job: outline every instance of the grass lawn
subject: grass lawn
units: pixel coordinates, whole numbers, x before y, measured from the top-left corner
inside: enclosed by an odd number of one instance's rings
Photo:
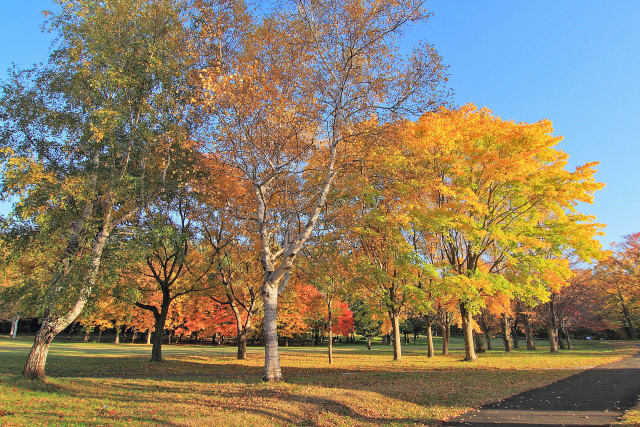
[[[247,361],[235,360],[235,348],[192,345],[167,345],[163,347],[164,363],[149,363],[150,346],[134,344],[104,344],[67,342],[64,338],[53,343],[48,359],[46,383],[22,380],[21,371],[31,343],[30,336],[12,340],[3,335],[0,339],[0,425],[122,425],[145,424],[200,425],[239,425],[292,424],[315,425],[416,424],[431,425],[488,402],[495,401],[528,389],[545,385],[588,367],[620,359],[635,352],[636,348],[632,344],[596,341],[575,343],[575,349],[551,356],[545,342],[538,343],[538,351],[516,350],[508,355],[497,349],[482,355],[476,363],[462,362],[462,341],[453,337],[450,356],[425,357],[425,343],[403,346],[404,358],[399,362],[392,362],[392,348],[378,344],[369,352],[363,344],[336,344],[334,352],[334,364],[328,365],[324,347],[290,347],[281,349],[281,361],[286,383],[266,384],[261,382],[263,348],[249,347]]]

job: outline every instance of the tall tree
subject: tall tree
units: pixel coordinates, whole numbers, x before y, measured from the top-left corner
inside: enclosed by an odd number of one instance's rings
[[[202,102],[208,107],[212,117],[212,131],[219,157],[236,169],[239,175],[251,185],[254,195],[251,217],[259,237],[263,275],[265,358],[264,380],[277,382],[282,376],[279,360],[277,330],[278,295],[283,292],[297,255],[309,238],[319,219],[349,143],[357,135],[368,130],[363,124],[375,116],[383,123],[396,113],[430,107],[440,99],[439,90],[444,79],[440,57],[430,45],[422,45],[405,60],[399,57],[397,50],[398,37],[407,24],[427,18],[421,0],[402,0],[323,2],[312,0],[286,2],[274,15],[265,16],[259,23],[247,23],[242,39],[242,52],[237,61],[204,71]]]
[[[111,235],[139,213],[141,208],[162,191],[162,178],[173,171],[170,153],[179,150],[190,134],[188,68],[195,68],[196,62],[191,55],[188,27],[192,21],[183,1],[164,1],[124,0],[113,2],[94,0],[59,0],[59,12],[50,16],[50,29],[58,35],[47,65],[14,74],[3,86],[0,110],[3,131],[0,139],[5,151],[5,191],[20,198],[14,210],[38,231],[33,245],[55,241],[41,246],[49,251],[50,273],[40,278],[46,282],[43,321],[25,366],[24,375],[28,378],[42,378],[48,349],[52,339],[80,314],[97,282],[103,253]]]

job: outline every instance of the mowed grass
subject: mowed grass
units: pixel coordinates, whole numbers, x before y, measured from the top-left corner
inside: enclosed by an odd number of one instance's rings
[[[450,356],[426,357],[424,343],[403,345],[404,357],[400,362],[392,361],[392,348],[378,343],[371,352],[362,344],[336,344],[333,364],[327,364],[326,347],[281,347],[281,361],[286,383],[266,384],[261,381],[263,348],[249,347],[248,360],[236,361],[234,347],[191,345],[167,345],[163,347],[164,363],[149,363],[150,347],[145,345],[77,343],[60,340],[52,344],[47,367],[48,379],[44,382],[25,381],[20,374],[31,343],[29,336],[15,340],[0,336],[0,425],[137,425],[141,424],[202,425],[336,425],[407,424],[432,425],[488,402],[495,401],[531,388],[542,386],[589,367],[618,360],[635,352],[637,347],[630,343],[576,342],[573,350],[551,356],[544,342],[538,343],[538,351],[516,350],[508,355],[498,349],[482,355],[476,363],[462,362],[462,341],[454,337]]]

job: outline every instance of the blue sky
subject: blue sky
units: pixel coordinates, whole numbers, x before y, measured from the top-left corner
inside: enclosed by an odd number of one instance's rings
[[[596,215],[598,221],[607,224],[606,235],[601,241],[606,245],[640,229],[638,214],[640,210],[640,85],[640,0],[597,1],[593,0],[529,1],[431,0],[428,5],[434,15],[428,22],[413,27],[407,34],[407,46],[418,39],[434,44],[450,68],[451,82],[457,104],[472,102],[479,106],[486,106],[502,118],[529,122],[546,118],[553,121],[556,134],[565,137],[559,147],[571,155],[571,167],[590,161],[601,161],[597,178],[607,186],[596,195],[595,205],[582,207],[585,212]],[[0,1],[0,69],[2,77],[12,62],[22,66],[47,60],[51,36],[40,32],[43,17],[41,10],[53,8],[52,0]]]

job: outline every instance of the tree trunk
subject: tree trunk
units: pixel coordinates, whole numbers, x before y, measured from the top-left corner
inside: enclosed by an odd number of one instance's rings
[[[372,349],[372,338],[368,336],[367,339],[367,349],[370,350]]]
[[[264,312],[263,327],[263,333],[265,341],[265,362],[263,380],[270,382],[276,382],[282,380],[282,374],[280,366],[280,362],[278,346],[277,323],[278,286],[268,281],[264,281],[262,291]]]
[[[28,379],[44,378],[46,359],[50,344],[54,338],[77,318],[86,304],[92,289],[95,284],[102,258],[103,250],[110,234],[112,223],[112,206],[108,206],[105,211],[102,226],[91,246],[91,258],[88,268],[86,285],[79,290],[78,297],[69,311],[63,315],[49,313],[45,318],[35,338],[34,343],[28,356],[23,373],[24,377]],[[71,269],[72,260],[78,252],[80,236],[84,228],[85,222],[93,212],[93,203],[86,203],[81,218],[74,222],[71,229],[71,236],[68,241],[63,257],[60,263],[61,267],[59,275],[55,279],[51,289],[53,291],[61,287],[66,276]]]
[[[479,354],[485,353],[484,343],[483,343],[481,334],[475,332],[473,333],[474,341],[475,351],[478,355]]]
[[[462,319],[463,333],[465,350],[465,354],[464,361],[473,361],[477,359],[474,349],[473,336],[472,315],[470,311],[466,309],[465,304],[460,302],[460,310]]]
[[[561,329],[563,337],[566,341],[567,347],[567,349],[571,350],[571,343],[569,333],[566,327],[562,326]]]
[[[100,327],[99,326],[98,331],[97,343],[100,343],[101,341],[102,331],[102,327]]]
[[[151,330],[149,329],[147,329],[146,334],[146,344],[149,345],[151,344]]]
[[[556,320],[554,304],[554,294],[552,294],[550,298],[549,305],[549,320],[547,326],[549,338],[550,346],[550,352],[554,353],[558,352],[558,338]]]
[[[629,336],[631,340],[636,340],[636,334],[633,325],[630,313],[627,306],[619,285],[616,285],[618,293],[618,297],[623,313],[627,325]]]
[[[136,338],[137,334],[137,331],[135,330],[133,330],[131,340],[132,345],[134,343],[135,343]]]
[[[447,321],[447,323],[445,323],[441,326],[442,330],[442,354],[446,356],[447,355],[449,354],[449,349],[450,329],[450,325]]]
[[[120,336],[121,330],[119,325],[116,325],[115,330],[115,339],[114,343],[117,344],[121,343],[120,342]]]
[[[85,334],[83,340],[84,343],[88,343],[89,342],[90,334],[90,329],[88,328],[85,329]]]
[[[398,361],[402,359],[401,337],[399,323],[399,316],[391,310],[389,313],[391,319],[393,336],[393,347],[394,353],[393,360]]]
[[[483,314],[480,318],[479,320],[479,324],[483,332],[487,346],[487,350],[492,350],[492,345],[490,333],[489,329],[487,325]]]
[[[513,348],[515,349],[519,349],[519,343],[517,329],[514,325],[514,327],[512,327],[512,332]]]
[[[237,340],[237,359],[243,360],[246,359],[247,336],[246,329],[243,329],[241,333],[238,335]]]
[[[536,350],[535,343],[535,338],[532,333],[531,328],[529,316],[528,314],[523,314],[523,321],[525,328],[525,334],[526,338],[527,350]]]
[[[512,350],[511,343],[511,328],[509,316],[504,313],[501,320],[501,324],[504,346],[505,352],[509,352]]]
[[[15,315],[12,320],[10,335],[12,339],[16,339],[19,322],[20,316],[19,314],[15,314]]]
[[[333,345],[332,322],[331,301],[329,298],[328,307],[327,327],[328,331],[328,362],[331,364],[333,361]]]
[[[163,295],[163,301],[160,312],[157,311],[153,312],[155,320],[154,328],[154,332],[151,339],[152,341],[152,350],[151,361],[156,362],[160,362],[163,360],[162,355],[162,350],[163,338],[167,314],[168,314],[169,304],[165,300]]]
[[[549,334],[550,352],[552,353],[556,353],[559,351],[558,346],[557,336],[555,330],[550,324],[547,328],[548,336]]]
[[[427,333],[428,353],[428,357],[430,358],[434,357],[435,354],[433,341],[433,337],[432,322],[428,322],[427,325]]]

